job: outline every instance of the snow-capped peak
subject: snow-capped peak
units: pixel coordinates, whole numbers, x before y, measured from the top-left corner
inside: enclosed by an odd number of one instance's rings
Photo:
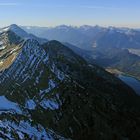
[[[1,33],[4,32],[11,31],[18,35],[18,36],[23,37],[24,37],[24,38],[29,36],[30,35],[18,26],[15,24],[13,24],[7,27],[2,28],[0,31]]]
[[[30,35],[18,26],[15,24],[13,24],[9,26],[9,30],[10,30],[17,34],[18,36],[23,37],[28,37]]]
[[[9,29],[12,29],[10,30],[20,28],[19,26],[15,24],[11,24],[9,27]]]
[[[25,31],[17,25],[15,24],[11,24],[11,25],[0,29],[0,34],[3,33],[10,31],[14,33],[22,39],[26,40],[31,39],[33,39],[37,40],[40,44],[42,44],[48,41],[46,40],[48,39],[45,39],[39,38],[32,34],[30,34]]]

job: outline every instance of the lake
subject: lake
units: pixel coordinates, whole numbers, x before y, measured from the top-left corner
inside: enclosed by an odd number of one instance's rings
[[[133,77],[128,76],[124,75],[119,75],[118,78],[120,79],[128,85],[139,95],[140,95],[140,81],[136,79]]]

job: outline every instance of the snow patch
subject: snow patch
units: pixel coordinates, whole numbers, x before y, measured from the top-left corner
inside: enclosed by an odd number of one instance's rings
[[[4,96],[0,96],[0,111],[4,111],[7,110],[5,111],[13,110],[17,112],[17,113],[21,113],[21,111],[18,105],[18,104],[15,103],[10,101]]]
[[[46,89],[40,90],[40,92],[41,96],[45,94],[50,92],[50,91],[56,87],[56,83],[51,79],[49,79],[48,86],[48,88]]]
[[[29,100],[27,100],[25,106],[27,108],[31,110],[34,110],[36,106],[36,103],[31,99]]]
[[[0,45],[3,45],[3,43],[4,42],[0,41]]]
[[[62,72],[58,69],[57,68],[54,63],[51,68],[51,70],[57,77],[60,81],[63,81],[65,77],[64,73]]]
[[[6,48],[6,46],[0,46],[0,50],[2,50]]]
[[[59,109],[59,104],[55,101],[53,100],[55,99],[43,99],[41,103],[39,104],[45,109],[49,109],[54,110]]]
[[[2,50],[6,48],[7,47],[2,44],[4,44],[1,40],[0,42],[0,50]]]
[[[9,27],[6,27],[2,29],[2,31],[7,32],[9,29]]]
[[[46,131],[41,125],[33,126],[29,123],[31,122],[25,121],[19,121],[21,122],[17,125],[16,123],[8,121],[9,120],[3,120],[5,121],[0,121],[0,128],[4,128],[8,131],[4,132],[0,130],[1,133],[6,136],[10,139],[13,139],[12,135],[11,134],[11,133],[13,129],[17,131],[16,132],[18,135],[20,139],[25,139],[25,134],[27,134],[31,140],[32,139],[41,140],[41,139],[44,140],[51,140],[55,139],[52,137],[55,135],[57,136],[57,134],[55,134],[56,133],[50,130],[48,130]],[[59,136],[57,137],[59,138],[61,137]]]

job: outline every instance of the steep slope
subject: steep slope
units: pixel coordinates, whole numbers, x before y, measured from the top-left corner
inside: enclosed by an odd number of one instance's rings
[[[45,44],[41,45],[35,39],[29,39],[22,45],[22,50],[17,57],[13,64],[0,75],[0,90],[1,98],[5,98],[6,102],[11,102],[12,106],[12,110],[10,109],[5,110],[0,114],[1,119],[0,128],[2,129],[0,133],[2,137],[7,137],[10,135],[11,138],[18,139],[22,136],[25,139],[36,139],[34,138],[43,139],[62,139],[67,138],[76,139],[103,139],[107,140],[118,139],[137,139],[139,136],[139,124],[140,108],[139,97],[127,86],[122,82],[96,65],[89,65],[79,56],[62,44],[56,41],[51,41]],[[15,105],[18,105],[18,109],[15,109]],[[3,130],[8,128],[7,133]]]
[[[87,62],[91,63],[89,62],[94,63],[93,61],[94,61],[97,56],[97,52],[94,56],[94,52],[93,51],[89,51],[84,49],[82,49],[69,43],[65,43],[65,41],[63,44],[72,50],[77,54],[79,55],[86,60],[87,60]]]
[[[77,47],[68,43],[62,43],[64,44],[71,49],[76,53],[85,59],[88,63],[92,64],[96,64],[100,66],[109,69],[107,68],[113,69],[117,69],[122,72],[127,73],[125,74],[131,75],[137,78],[138,79],[140,79],[140,70],[139,72],[140,66],[140,56],[137,55],[133,53],[130,53],[129,50],[125,49],[115,48],[110,47],[112,48],[101,49],[99,48],[94,49],[91,51],[84,50]]]
[[[24,40],[25,39],[20,36],[19,35],[20,32],[21,34],[20,29],[18,34],[17,32],[16,34],[15,30],[16,31],[18,32],[18,28],[16,29],[15,25],[11,25],[11,26],[1,29],[0,30],[0,70],[3,70],[10,66],[15,59],[19,52],[24,41]],[[25,34],[25,32],[23,31],[24,36]]]
[[[10,26],[0,29],[0,70],[3,70],[9,67],[13,62],[17,56],[21,49],[21,46],[22,48],[24,42],[28,39],[33,39],[37,40],[40,44],[47,42],[47,40],[46,39],[42,39],[30,34],[29,34],[16,25],[14,24],[10,25]]]
[[[139,70],[140,66],[140,58],[139,54],[140,48],[140,32],[137,30],[126,28],[119,28],[111,27],[105,28],[97,26],[88,26],[86,25],[79,27],[66,26],[62,25],[64,26],[59,26],[52,28],[41,28],[39,36],[43,37],[47,37],[50,39],[55,39],[62,42],[67,42],[67,44],[66,45],[74,50],[77,54],[81,56],[89,62],[95,64],[99,65],[103,67],[108,68],[117,69],[123,72],[136,77],[136,78],[140,79],[140,74]],[[27,29],[29,28],[24,27],[24,29],[28,32],[33,32],[39,30],[39,28],[32,30],[34,28]],[[76,48],[79,47],[80,49]]]

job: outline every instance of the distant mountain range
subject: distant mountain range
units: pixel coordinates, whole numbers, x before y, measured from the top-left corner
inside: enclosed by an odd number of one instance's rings
[[[81,58],[80,54],[84,55],[83,50],[67,43],[62,43],[53,40],[51,41],[37,37],[26,32],[16,25],[12,25],[0,30],[1,57],[0,58],[0,96],[0,137],[4,139],[35,139],[39,140],[56,139],[63,140],[67,139],[82,140],[93,139],[97,140],[104,139],[108,140],[117,139],[131,139],[135,140],[140,137],[140,97],[136,95],[134,91],[128,86],[116,77],[97,65],[86,62],[84,58],[91,51],[86,51],[86,55]],[[76,51],[81,53],[77,55]]]
[[[50,40],[57,40],[61,42],[65,42],[70,43],[83,49],[90,50],[93,48],[100,47],[106,47],[127,48],[139,48],[140,44],[140,32],[137,30],[126,28],[122,28],[110,27],[106,28],[98,26],[91,26],[85,25],[80,27],[76,27],[70,26],[63,25],[59,26],[50,28],[34,27],[22,27],[24,30],[30,33],[32,33],[40,37],[49,39]]]
[[[140,79],[140,70],[139,72],[140,66],[140,31],[135,29],[123,28],[110,27],[106,28],[98,26],[89,26],[85,25],[80,27],[75,27],[63,25],[52,28],[48,28],[30,27],[23,27],[23,29],[30,33],[34,33],[38,36],[50,39],[54,39],[58,40],[62,42],[67,42],[67,46],[71,47],[70,48],[81,56],[89,62],[94,63],[106,68],[114,68],[136,77]]]

